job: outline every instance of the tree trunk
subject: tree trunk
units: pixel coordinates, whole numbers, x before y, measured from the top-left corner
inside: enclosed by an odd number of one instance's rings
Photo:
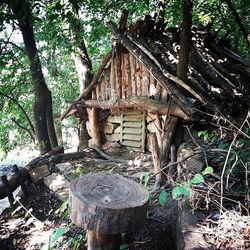
[[[191,42],[191,36],[192,16],[192,12],[191,14],[192,8],[192,1],[190,0],[184,0],[183,3],[183,17],[182,28],[180,36],[180,49],[177,67],[177,77],[181,79],[182,81],[187,82],[187,77],[189,58],[189,54]]]
[[[75,66],[79,81],[79,87],[81,94],[88,87],[93,77],[92,72],[91,74],[92,68],[92,64],[87,51],[83,37],[81,37],[80,43],[78,47],[76,48],[73,56],[75,64]],[[86,118],[80,120],[80,123],[78,127],[79,131],[79,141],[78,150],[81,151],[87,148],[88,146],[88,142],[89,138],[86,126],[86,122],[87,122]],[[75,17],[78,21],[78,25],[74,26],[73,25],[72,36],[73,43],[76,43],[79,37],[78,37],[82,32],[81,33],[82,28],[80,24],[78,11],[79,7],[75,1],[70,1],[72,5],[72,12]]]
[[[29,3],[24,0],[15,0],[10,3],[10,7],[14,15],[18,22],[23,38],[25,46],[30,63],[30,69],[34,83],[35,87],[35,101],[33,109],[34,117],[34,123],[35,133],[38,141],[39,147],[40,152],[48,151],[51,150],[51,146],[48,129],[50,130],[50,134],[56,133],[52,131],[54,128],[53,126],[47,127],[47,124],[53,124],[53,118],[51,109],[52,107],[52,103],[51,96],[44,79],[35,40],[34,35],[33,27],[30,21],[32,19],[32,15],[30,9]],[[49,116],[47,116],[47,111],[51,112]],[[27,10],[24,16],[23,10]],[[48,109],[48,104],[51,105],[51,108]],[[54,146],[56,140],[55,136]]]
[[[225,1],[233,14],[236,21],[246,41],[249,48],[250,48],[250,41],[248,37],[249,34],[248,33],[245,28],[239,15],[233,5],[232,1],[230,0],[225,0]]]

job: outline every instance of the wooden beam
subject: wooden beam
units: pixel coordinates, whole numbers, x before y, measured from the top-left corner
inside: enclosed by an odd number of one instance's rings
[[[153,99],[146,97],[132,97],[127,99],[105,100],[87,100],[79,101],[75,102],[75,105],[80,106],[86,108],[90,108],[113,109],[122,109],[135,108],[141,110],[146,111],[152,114],[167,115],[175,116],[187,121],[190,121],[194,119],[194,117],[190,117],[173,101],[167,102],[161,101],[157,101]]]

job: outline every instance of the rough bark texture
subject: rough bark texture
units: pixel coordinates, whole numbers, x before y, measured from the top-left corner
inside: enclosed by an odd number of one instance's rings
[[[141,228],[145,221],[148,204],[148,192],[144,187],[131,180],[125,178],[121,176],[108,173],[98,173],[94,174],[89,174],[77,179],[71,183],[69,195],[70,217],[75,224],[89,230],[105,234],[116,234],[136,231]]]
[[[161,187],[163,180],[163,174],[161,173],[159,173],[161,169],[161,162],[160,157],[159,150],[157,142],[157,139],[155,133],[153,134],[149,134],[149,140],[151,153],[153,161],[154,167],[154,173],[158,173],[160,174],[156,175],[156,181]]]
[[[92,140],[92,144],[98,147],[102,146],[101,145],[101,135],[99,122],[96,108],[91,108],[93,109],[88,109],[89,118],[90,124],[91,134]]]
[[[80,93],[82,93],[84,89],[86,89],[89,85],[93,77],[92,72],[92,64],[89,56],[87,50],[84,39],[82,36],[78,48],[76,48],[74,54],[74,58],[76,70],[78,76],[79,82]],[[80,120],[79,121],[79,141],[78,150],[82,151],[88,147],[88,143],[89,137],[87,132],[86,123],[87,119],[85,118]],[[78,34],[82,34],[81,29],[82,31],[82,28],[79,20],[79,24],[75,26],[73,26],[73,34],[72,34],[74,44],[78,39]],[[78,9],[79,9],[78,5],[75,1],[71,1],[72,5],[72,10],[74,13],[77,19],[80,20]]]
[[[79,101],[74,103],[80,106],[80,107],[89,108],[112,109],[124,109],[133,108],[148,112],[152,114],[169,115],[175,116],[188,121],[192,120],[192,118],[187,116],[172,100],[170,103],[157,101],[146,97],[131,97],[133,98],[125,99],[120,99],[105,101],[93,100]]]
[[[121,235],[122,234],[111,234],[113,235],[99,233],[94,231],[88,231],[87,234],[87,250],[120,250],[120,245],[122,240]]]
[[[191,106],[192,108],[192,105],[178,90],[173,84],[167,81],[168,77],[170,77],[170,74],[167,74],[168,76],[163,75],[162,73],[155,63],[148,55],[141,51],[139,47],[137,47],[135,43],[132,42],[126,37],[116,28],[112,22],[109,22],[108,25],[115,36],[119,39],[121,43],[124,47],[129,49],[139,60],[142,60],[149,71],[159,82],[163,88],[165,88],[168,92],[168,93],[172,95],[174,100],[183,110],[187,115],[191,115],[192,111]]]
[[[48,103],[52,103],[51,97],[48,89],[44,79],[35,40],[34,35],[33,27],[30,21],[32,17],[29,4],[24,0],[16,0],[11,2],[10,7],[14,15],[18,22],[23,38],[25,46],[26,51],[30,62],[30,69],[35,86],[35,98],[34,109],[33,107],[35,125],[34,127],[39,146],[41,152],[48,151],[51,149],[51,145],[49,136],[49,132],[51,135],[56,132],[52,131],[48,132],[48,130],[54,130],[53,126],[47,127],[47,122],[49,124],[53,124],[53,116],[51,115],[47,116],[48,107]],[[22,10],[27,10],[24,17]],[[50,108],[48,109],[52,112]],[[56,144],[54,140],[55,145]]]
[[[188,67],[189,59],[189,54],[191,42],[191,36],[192,16],[191,12],[192,10],[192,1],[188,0],[184,0],[183,3],[184,3],[183,10],[183,20],[181,29],[180,42],[180,49],[177,67],[177,75],[182,81],[186,82],[187,78]]]

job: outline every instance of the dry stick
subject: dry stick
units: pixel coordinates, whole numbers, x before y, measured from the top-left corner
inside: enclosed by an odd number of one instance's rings
[[[193,153],[193,154],[186,157],[180,160],[169,164],[161,169],[161,171],[159,171],[156,173],[155,173],[151,176],[150,176],[149,180],[155,176],[156,175],[172,166],[176,165],[187,160],[192,157],[198,154],[204,153],[202,152],[205,150],[199,150],[201,151],[197,151]],[[228,153],[228,150],[218,149],[208,149],[205,151],[210,152],[221,152]],[[232,152],[234,152],[233,150]]]
[[[232,147],[235,141],[239,134],[239,131],[241,131],[247,120],[249,116],[249,111],[245,119],[239,129],[234,137],[234,138],[229,147],[226,158],[223,168],[221,175],[221,196],[220,205],[222,209],[223,203],[223,188],[224,186],[223,179],[228,161],[230,153],[231,153]],[[236,156],[238,155],[235,152]]]
[[[106,153],[100,148],[94,145],[90,145],[88,146],[98,152],[101,156],[108,160],[119,163],[124,163],[129,164],[130,162],[131,161],[119,158],[116,158],[112,157]]]
[[[205,112],[201,111],[202,110],[196,109],[194,108],[193,110],[202,113],[200,114],[204,114],[211,117],[221,120],[223,120],[228,123],[233,127],[236,129],[237,133],[238,133],[244,136],[249,139],[250,139],[250,136],[248,135],[244,132],[240,130],[239,129],[236,125],[233,124],[230,120],[223,116],[224,115],[220,113],[221,116],[219,116]],[[248,111],[248,116],[250,116],[250,111]],[[227,128],[222,126],[224,128],[228,130],[231,130]]]

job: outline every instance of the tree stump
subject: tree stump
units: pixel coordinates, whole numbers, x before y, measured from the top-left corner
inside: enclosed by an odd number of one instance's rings
[[[148,204],[148,192],[144,187],[133,181],[118,175],[107,173],[94,173],[92,174],[88,174],[73,181],[70,185],[69,197],[70,217],[75,224],[88,230],[88,250],[97,250],[101,249],[112,250],[119,249],[121,241],[121,233],[127,233],[136,231],[142,227],[146,219]]]

